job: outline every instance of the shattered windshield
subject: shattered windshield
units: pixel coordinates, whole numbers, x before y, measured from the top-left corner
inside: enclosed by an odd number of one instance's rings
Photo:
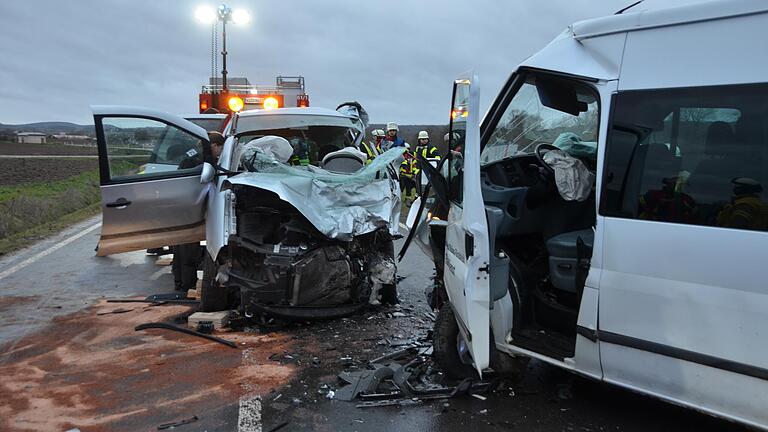
[[[330,153],[354,145],[354,140],[358,132],[351,127],[324,126],[302,126],[254,131],[242,133],[239,138],[239,145],[244,145],[253,140],[266,136],[278,136],[286,139],[294,149],[294,155],[302,161],[302,165],[310,165],[319,166],[324,157]]]
[[[487,165],[514,156],[524,154],[532,154],[538,145],[542,143],[551,144],[574,156],[596,158],[598,123],[598,104],[594,92],[585,85],[563,81],[544,80],[540,78],[530,77],[522,85],[510,102],[486,143],[481,154],[481,165]]]

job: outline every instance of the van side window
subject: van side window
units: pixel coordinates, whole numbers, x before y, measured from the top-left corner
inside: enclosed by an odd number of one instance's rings
[[[765,190],[768,185],[768,139],[766,127],[768,119],[768,84],[744,85],[620,92],[614,96],[614,108],[606,151],[600,213],[606,216],[709,226],[768,231],[768,195]]]

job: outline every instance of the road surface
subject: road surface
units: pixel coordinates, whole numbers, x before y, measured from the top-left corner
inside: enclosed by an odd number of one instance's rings
[[[432,273],[429,262],[415,246],[399,266],[401,305],[395,308],[380,308],[352,318],[312,324],[265,324],[222,335],[238,344],[239,350],[180,334],[155,330],[136,332],[132,327],[145,321],[168,321],[190,314],[190,307],[105,302],[106,298],[138,297],[172,291],[171,268],[140,252],[101,258],[93,255],[100,228],[97,217],[0,261],[0,430],[65,430],[76,427],[82,430],[156,430],[159,424],[184,420],[193,422],[173,429],[181,431],[269,431],[283,424],[282,431],[487,431],[511,430],[550,431],[706,431],[743,430],[738,426],[616,388],[584,380],[538,362],[532,362],[521,382],[510,384],[483,400],[467,397],[403,407],[356,408],[355,403],[326,398],[328,390],[338,387],[337,373],[398,348],[391,346],[426,334],[431,325],[423,293]]]

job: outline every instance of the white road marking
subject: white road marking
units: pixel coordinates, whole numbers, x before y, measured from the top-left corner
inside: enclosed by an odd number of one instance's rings
[[[44,257],[69,244],[100,227],[102,223],[98,223],[85,229],[79,233],[70,237],[55,245],[23,261],[0,273],[0,280],[33,263]]]
[[[249,399],[243,398],[239,402],[238,425],[238,432],[262,432],[261,401],[260,396],[255,396]]]

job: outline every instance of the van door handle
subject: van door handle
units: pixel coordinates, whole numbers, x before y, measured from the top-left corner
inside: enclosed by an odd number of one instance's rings
[[[121,209],[126,207],[131,204],[131,201],[126,200],[126,199],[121,197],[115,201],[110,203],[106,203],[106,207],[110,208],[114,208]]]

